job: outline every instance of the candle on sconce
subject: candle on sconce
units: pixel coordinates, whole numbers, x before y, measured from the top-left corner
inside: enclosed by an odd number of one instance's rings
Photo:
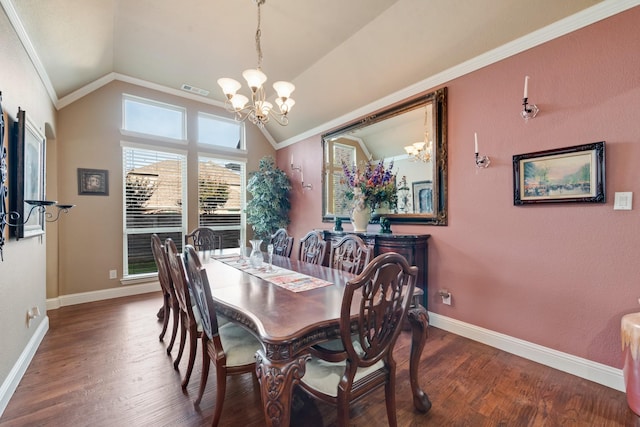
[[[301,173],[301,182],[304,183],[304,178],[302,170]]]
[[[529,76],[525,76],[524,90],[523,97],[524,98],[528,98],[528,84]]]
[[[294,163],[294,157],[292,153],[291,158],[290,164],[293,165]]]
[[[475,154],[478,154],[479,150],[478,149],[478,145],[477,132],[474,133],[475,147]]]

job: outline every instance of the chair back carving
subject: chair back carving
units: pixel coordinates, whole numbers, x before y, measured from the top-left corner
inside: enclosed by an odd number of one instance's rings
[[[288,232],[283,228],[279,228],[271,237],[269,243],[274,245],[274,254],[286,257],[290,257],[292,252],[293,244],[293,237],[288,235]]]
[[[202,267],[198,254],[193,246],[187,245],[184,251],[184,259],[186,272],[190,288],[201,315],[202,326],[208,338],[213,341],[214,336],[218,336],[218,327],[217,318],[206,271]]]
[[[364,269],[370,260],[372,250],[358,235],[347,234],[339,240],[336,244],[332,245],[331,249],[329,265],[331,268],[338,269],[355,274],[360,274]]]
[[[387,367],[392,363],[392,349],[402,328],[402,323],[410,306],[418,271],[417,267],[409,265],[402,255],[392,252],[388,252],[378,256],[369,263],[361,274],[347,283],[341,307],[341,321],[340,328],[342,340],[348,358],[346,373],[341,381],[341,387],[350,388],[358,367],[369,367],[382,359]],[[352,321],[351,310],[355,293],[360,292],[362,298],[359,304],[357,330],[353,330],[350,326]],[[354,341],[358,343],[361,349],[355,349]]]
[[[167,295],[175,299],[175,292],[168,268],[168,260],[166,251],[164,246],[158,235],[154,233],[151,237],[151,245],[154,258],[158,272],[158,278],[164,295]]]
[[[222,249],[222,241],[221,236],[215,233],[211,229],[204,227],[195,228],[191,233],[185,235],[185,245],[190,244],[194,247],[196,251],[210,251],[218,249]]]
[[[165,242],[165,247],[167,252],[169,269],[174,286],[177,299],[181,310],[186,316],[189,323],[196,321],[193,313],[191,297],[189,290],[182,256],[176,247],[175,244],[171,238],[167,238]]]
[[[300,244],[298,258],[301,261],[319,265],[323,264],[326,251],[326,242],[323,238],[321,233],[317,231],[312,231],[308,233],[301,239]]]

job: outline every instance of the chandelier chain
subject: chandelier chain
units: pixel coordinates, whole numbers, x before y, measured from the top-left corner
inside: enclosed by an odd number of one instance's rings
[[[257,26],[255,34],[255,46],[258,59],[257,69],[247,69],[242,73],[251,91],[251,99],[236,92],[242,87],[239,82],[230,78],[221,78],[217,80],[226,97],[225,106],[228,111],[233,112],[237,121],[243,121],[247,119],[262,129],[271,117],[281,125],[285,127],[288,123],[288,114],[295,103],[290,94],[296,89],[292,83],[285,81],[276,81],[273,85],[277,95],[275,101],[279,111],[274,111],[271,102],[266,101],[265,90],[263,85],[267,80],[267,76],[261,71],[263,58],[261,46],[261,7],[267,0],[252,0],[257,7]]]
[[[257,69],[262,70],[262,61],[263,57],[261,47],[261,10],[260,8],[264,1],[257,0],[257,27],[255,37],[256,48],[256,52],[258,57],[258,65]]]

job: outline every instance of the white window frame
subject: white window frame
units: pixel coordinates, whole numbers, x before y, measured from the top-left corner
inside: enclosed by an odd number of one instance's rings
[[[181,227],[134,228],[127,228],[127,218],[126,203],[127,199],[126,190],[126,177],[127,173],[124,164],[125,159],[124,154],[124,149],[136,149],[157,152],[171,153],[182,157],[183,166],[181,192],[183,201],[188,200],[188,187],[187,183],[188,155],[187,151],[163,147],[152,144],[138,144],[126,141],[121,141],[122,157],[123,166],[122,173],[123,199],[122,197],[123,216],[122,220],[123,230],[123,280],[144,278],[157,276],[157,272],[151,273],[133,274],[129,274],[128,258],[129,252],[127,236],[134,234],[139,234],[179,232],[183,239],[186,232],[188,217],[188,204],[183,202],[181,216]]]
[[[226,153],[229,155],[247,154],[246,145],[246,128],[244,122],[238,122],[235,120],[200,111],[197,113],[197,126],[198,132],[197,139],[197,143],[200,149],[206,149],[222,153]],[[200,128],[200,118],[210,118],[216,120],[237,124],[240,129],[240,136],[241,140],[240,143],[241,149],[230,148],[201,141],[199,132]]]
[[[144,138],[151,138],[155,140],[174,143],[187,143],[187,112],[185,108],[178,106],[137,96],[128,94],[123,94],[122,99],[122,125],[121,134],[129,136]],[[127,100],[160,108],[175,111],[180,113],[182,117],[181,124],[181,138],[172,138],[164,136],[139,132],[130,130],[127,127],[127,118],[125,104]]]
[[[240,224],[236,226],[205,226],[214,230],[240,230],[240,239],[245,242],[246,236],[246,199],[247,175],[246,171],[247,163],[247,159],[237,157],[225,156],[218,154],[206,152],[198,152],[198,177],[199,173],[200,159],[205,158],[217,161],[227,161],[242,164],[241,182],[240,203],[241,207],[240,212]],[[199,197],[199,182],[196,191],[196,197]],[[200,222],[200,215],[198,211],[198,225],[203,226]]]

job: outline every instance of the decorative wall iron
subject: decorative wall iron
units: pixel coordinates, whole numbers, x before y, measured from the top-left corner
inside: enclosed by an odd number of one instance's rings
[[[4,144],[5,138],[5,125],[4,116],[1,104],[2,100],[2,94],[0,91],[0,261],[3,261],[3,250],[5,242],[5,233],[6,227],[19,227],[27,224],[33,212],[36,211],[45,215],[46,222],[54,222],[58,220],[61,212],[69,213],[67,212],[76,205],[68,204],[58,204],[57,201],[39,200],[24,200],[24,203],[32,206],[29,211],[22,221],[20,212],[7,210],[7,197],[8,193],[7,184],[8,169],[7,160],[7,149]],[[51,213],[46,211],[47,206],[54,206],[58,208],[57,215],[55,216]]]

